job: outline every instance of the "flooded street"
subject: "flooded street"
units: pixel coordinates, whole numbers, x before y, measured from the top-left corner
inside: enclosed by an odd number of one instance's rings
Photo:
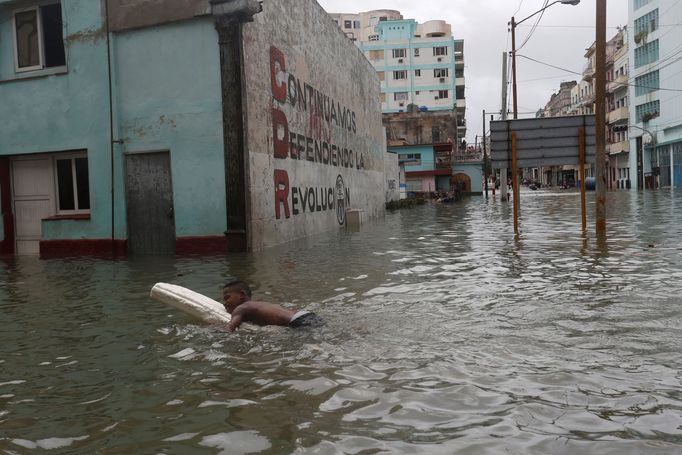
[[[453,454],[669,454],[682,452],[682,192],[608,193],[608,241],[597,242],[594,235],[594,193],[588,193],[588,233],[581,234],[578,192],[522,192],[520,238],[514,239],[510,204],[477,196],[452,205],[430,204],[392,214],[355,232],[342,229],[254,254],[204,258],[106,260],[88,259],[40,260],[32,258],[0,259],[0,449],[4,452],[98,453],[355,454],[396,453]],[[236,276],[253,284],[254,298],[315,311],[328,322],[324,328],[303,330],[247,327],[232,334],[201,324],[147,296],[154,282],[181,284],[218,300],[222,283]]]

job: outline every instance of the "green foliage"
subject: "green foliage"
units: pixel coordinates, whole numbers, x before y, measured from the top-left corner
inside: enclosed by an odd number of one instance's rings
[[[406,198],[408,199],[394,200],[390,201],[386,203],[386,209],[391,211],[401,209],[407,208],[411,208],[415,206],[425,204],[426,200],[422,198]]]

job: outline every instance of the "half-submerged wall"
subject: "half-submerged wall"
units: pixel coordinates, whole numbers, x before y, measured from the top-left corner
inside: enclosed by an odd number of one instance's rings
[[[263,3],[263,12],[254,16],[254,21],[243,25],[243,83],[245,98],[247,205],[250,249],[256,250],[290,240],[338,228],[346,223],[346,209],[361,209],[373,218],[384,213],[385,185],[379,81],[374,69],[362,54],[314,0],[270,0]]]

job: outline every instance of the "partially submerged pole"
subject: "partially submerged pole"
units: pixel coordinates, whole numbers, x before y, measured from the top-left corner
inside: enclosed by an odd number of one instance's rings
[[[597,0],[596,5],[595,72],[595,134],[596,156],[595,166],[596,216],[596,233],[598,237],[606,235],[606,185],[605,162],[605,86],[606,82],[605,59],[606,35],[606,0]]]
[[[581,127],[579,130],[579,173],[581,193],[581,208],[582,230],[585,233],[587,228],[586,221],[586,195],[585,172],[585,128]]]
[[[514,231],[515,235],[519,235],[518,224],[518,218],[519,196],[517,176],[517,144],[516,146],[517,138],[516,133],[512,133],[511,137],[512,155],[512,169],[513,203],[514,227]]]

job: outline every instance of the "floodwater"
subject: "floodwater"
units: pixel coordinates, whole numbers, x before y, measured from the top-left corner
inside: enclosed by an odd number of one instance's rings
[[[608,194],[609,213],[606,242],[594,239],[594,193],[588,195],[588,233],[580,232],[580,196],[574,192],[523,192],[520,237],[513,236],[511,204],[476,196],[452,205],[430,204],[392,214],[357,231],[339,230],[255,254],[204,258],[105,260],[90,259],[42,260],[26,258],[0,260],[0,450],[4,453],[48,453],[316,454],[669,454],[682,452],[682,193],[663,190],[643,193],[622,191]],[[254,297],[316,311],[328,324],[318,329],[247,328],[232,334],[198,323],[176,310],[147,297],[155,281],[175,282],[218,299],[222,282],[237,276],[254,284]]]

